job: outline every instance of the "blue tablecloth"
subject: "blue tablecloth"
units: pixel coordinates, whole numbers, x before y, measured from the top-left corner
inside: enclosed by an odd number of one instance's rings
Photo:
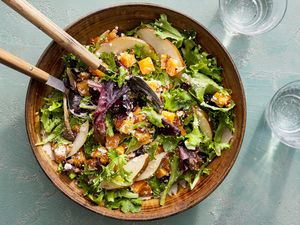
[[[247,126],[246,133],[241,151],[233,168],[223,183],[206,199],[198,205],[187,211],[172,217],[142,224],[191,224],[256,224],[272,224],[300,224],[300,151],[284,146],[272,135],[265,122],[264,111],[269,100],[278,88],[289,82],[300,78],[300,0],[290,0],[286,15],[281,24],[273,30],[265,34],[253,37],[241,36],[230,36],[225,33],[218,17],[218,1],[193,0],[187,1],[156,0],[151,2],[172,8],[191,16],[206,26],[210,31],[214,33],[230,52],[238,68],[245,88],[247,100]],[[29,79],[6,67],[0,65],[0,188],[0,224],[36,225],[101,224],[140,224],[131,222],[118,221],[95,214],[81,207],[62,194],[48,179],[39,166],[30,148],[25,128],[24,109],[24,103],[27,86]],[[0,47],[34,64],[50,41],[44,34],[1,2],[0,7]],[[89,12],[118,3],[126,3],[126,1],[92,0],[87,1],[81,0],[31,0],[30,2],[46,14],[60,26],[64,27]]]

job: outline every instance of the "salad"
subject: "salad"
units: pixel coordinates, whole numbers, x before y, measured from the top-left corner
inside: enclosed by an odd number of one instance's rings
[[[223,150],[230,147],[230,140],[234,131],[234,102],[231,97],[231,91],[222,86],[222,69],[215,58],[204,51],[196,41],[196,33],[192,31],[179,31],[168,22],[166,15],[162,14],[159,18],[150,23],[141,25],[123,34],[117,27],[91,39],[86,48],[102,60],[103,64],[114,73],[107,73],[87,67],[84,63],[72,54],[68,54],[63,57],[65,67],[61,77],[69,91],[65,94],[53,90],[44,100],[44,104],[39,113],[39,119],[41,126],[42,140],[36,144],[41,146],[57,164],[57,172],[68,176],[82,189],[83,195],[95,204],[112,209],[118,209],[125,213],[140,212],[142,201],[158,197],[160,205],[164,205],[169,195],[175,195],[182,188],[194,189],[201,178],[210,174],[208,166],[213,159],[220,156]]]

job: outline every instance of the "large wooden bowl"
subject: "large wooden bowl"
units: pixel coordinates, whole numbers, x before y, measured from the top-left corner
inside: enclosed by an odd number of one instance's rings
[[[179,29],[190,29],[195,30],[198,34],[197,39],[205,51],[217,57],[218,62],[223,68],[224,85],[228,88],[232,89],[232,97],[236,103],[235,112],[235,131],[231,149],[226,151],[209,165],[211,169],[211,174],[201,180],[193,191],[184,190],[173,197],[168,197],[165,206],[159,206],[159,200],[154,200],[144,201],[141,212],[133,214],[124,214],[119,211],[114,211],[100,206],[96,206],[82,196],[82,192],[67,176],[59,175],[56,171],[57,166],[44,152],[41,147],[34,146],[40,139],[40,127],[38,121],[38,112],[42,103],[42,99],[49,93],[50,88],[32,79],[28,88],[26,103],[26,125],[29,139],[33,152],[44,171],[57,188],[58,188],[70,198],[81,205],[97,213],[110,217],[126,220],[148,220],[166,217],[183,211],[191,207],[200,202],[216,189],[229,172],[235,161],[239,152],[245,130],[246,116],[246,107],[243,87],[237,70],[231,58],[225,49],[208,30],[194,20],[180,13],[164,8],[157,6],[145,4],[133,4],[112,7],[92,13],[84,17],[67,28],[66,31],[83,44],[90,38],[100,34],[106,30],[118,26],[121,31],[127,31],[139,25],[142,21],[146,22],[158,18],[161,13],[165,13],[172,24]],[[63,64],[61,58],[66,52],[56,43],[51,43],[40,58],[37,66],[53,75],[60,75],[63,69]]]

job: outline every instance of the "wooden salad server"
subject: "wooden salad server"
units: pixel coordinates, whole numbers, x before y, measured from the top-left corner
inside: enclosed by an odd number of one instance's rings
[[[108,75],[112,75],[116,73],[102,64],[102,61],[89,51],[82,45],[43,14],[26,1],[24,0],[1,0],[29,21],[45,33],[54,40],[58,44],[68,51],[68,52],[72,53],[79,58],[88,66],[93,69],[98,69]],[[147,83],[142,80],[136,77],[132,76],[132,82],[135,82],[136,86],[142,88],[134,90],[137,92],[144,92],[152,101],[155,107],[159,110],[161,110],[162,103],[153,90],[149,87]]]
[[[76,40],[67,33],[48,18],[28,2],[24,0],[1,0],[6,4],[17,12],[45,33],[50,37],[58,44],[68,51],[72,53],[83,61],[87,65],[93,69],[98,69],[107,74],[114,74],[114,72],[108,69],[106,66],[102,65],[102,61],[89,51],[82,45]]]
[[[6,51],[0,48],[0,63],[4,64],[20,72],[40,81],[62,92],[65,92],[65,86],[63,82],[57,78],[42,70],[17,57]]]

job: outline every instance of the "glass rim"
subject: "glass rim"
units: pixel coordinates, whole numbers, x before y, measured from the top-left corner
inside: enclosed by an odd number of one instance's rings
[[[235,28],[234,30],[230,29],[230,25],[229,24],[225,22],[224,18],[223,7],[221,7],[221,5],[225,0],[219,0],[219,9],[221,17],[221,19],[224,25],[227,25],[227,28],[231,31],[238,34],[244,34],[242,35],[252,36],[262,34],[272,30],[278,26],[282,21],[286,13],[288,4],[288,0],[280,0],[278,1],[282,1],[284,5],[282,9],[283,9],[281,14],[282,15],[278,16],[278,20],[274,23],[269,26],[268,26],[264,29],[253,32],[249,32],[237,31]]]

